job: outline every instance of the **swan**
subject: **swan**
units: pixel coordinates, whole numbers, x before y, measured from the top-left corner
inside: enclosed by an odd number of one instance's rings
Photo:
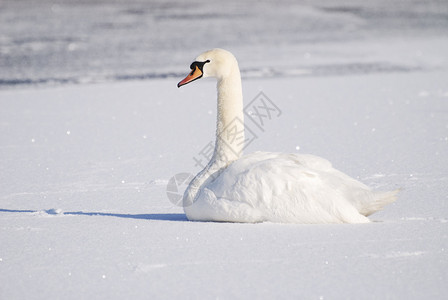
[[[177,85],[180,87],[201,78],[212,77],[217,78],[217,119],[215,149],[212,158],[205,168],[196,175],[185,190],[183,198],[183,207],[188,219],[194,221],[244,222],[251,223],[265,222],[310,224],[315,223],[367,223],[371,221],[366,217],[396,200],[397,191],[383,192],[373,191],[366,185],[333,168],[330,162],[322,158],[306,154],[296,154],[256,152],[242,157],[244,130],[243,100],[241,78],[237,60],[231,52],[221,49],[212,49],[199,55],[190,66],[191,72]],[[238,133],[238,139],[228,132]]]

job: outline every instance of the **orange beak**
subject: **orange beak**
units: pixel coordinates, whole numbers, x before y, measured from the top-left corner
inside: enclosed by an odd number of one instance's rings
[[[177,84],[178,88],[193,81],[198,79],[202,77],[203,75],[202,71],[200,70],[198,66],[194,66],[194,69],[181,81]]]

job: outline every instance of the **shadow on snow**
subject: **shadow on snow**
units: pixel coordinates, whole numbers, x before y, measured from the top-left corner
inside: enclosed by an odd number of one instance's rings
[[[46,213],[50,215],[72,215],[93,216],[97,216],[114,217],[132,219],[154,220],[165,221],[188,221],[185,214],[178,213],[178,214],[173,213],[169,214],[125,214],[115,213],[93,212],[85,212],[81,211],[71,212],[60,212],[60,213],[53,209],[40,211],[32,210],[20,210],[0,209],[0,214],[1,212],[10,213],[37,213],[42,212]]]

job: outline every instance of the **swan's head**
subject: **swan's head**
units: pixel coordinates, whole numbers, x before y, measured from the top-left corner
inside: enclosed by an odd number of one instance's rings
[[[221,49],[216,48],[205,52],[199,55],[196,59],[190,66],[191,72],[187,76],[187,77],[178,83],[178,87],[182,86],[195,80],[205,77],[214,77],[219,80],[229,75],[236,66],[238,70],[237,61],[233,54],[228,51]]]

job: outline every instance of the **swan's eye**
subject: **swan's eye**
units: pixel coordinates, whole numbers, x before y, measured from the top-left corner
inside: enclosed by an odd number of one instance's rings
[[[202,72],[203,72],[203,65],[204,67],[205,63],[209,63],[210,61],[211,60],[207,60],[203,62],[196,61],[194,62],[190,65],[190,69],[191,69],[193,73],[196,67]]]

